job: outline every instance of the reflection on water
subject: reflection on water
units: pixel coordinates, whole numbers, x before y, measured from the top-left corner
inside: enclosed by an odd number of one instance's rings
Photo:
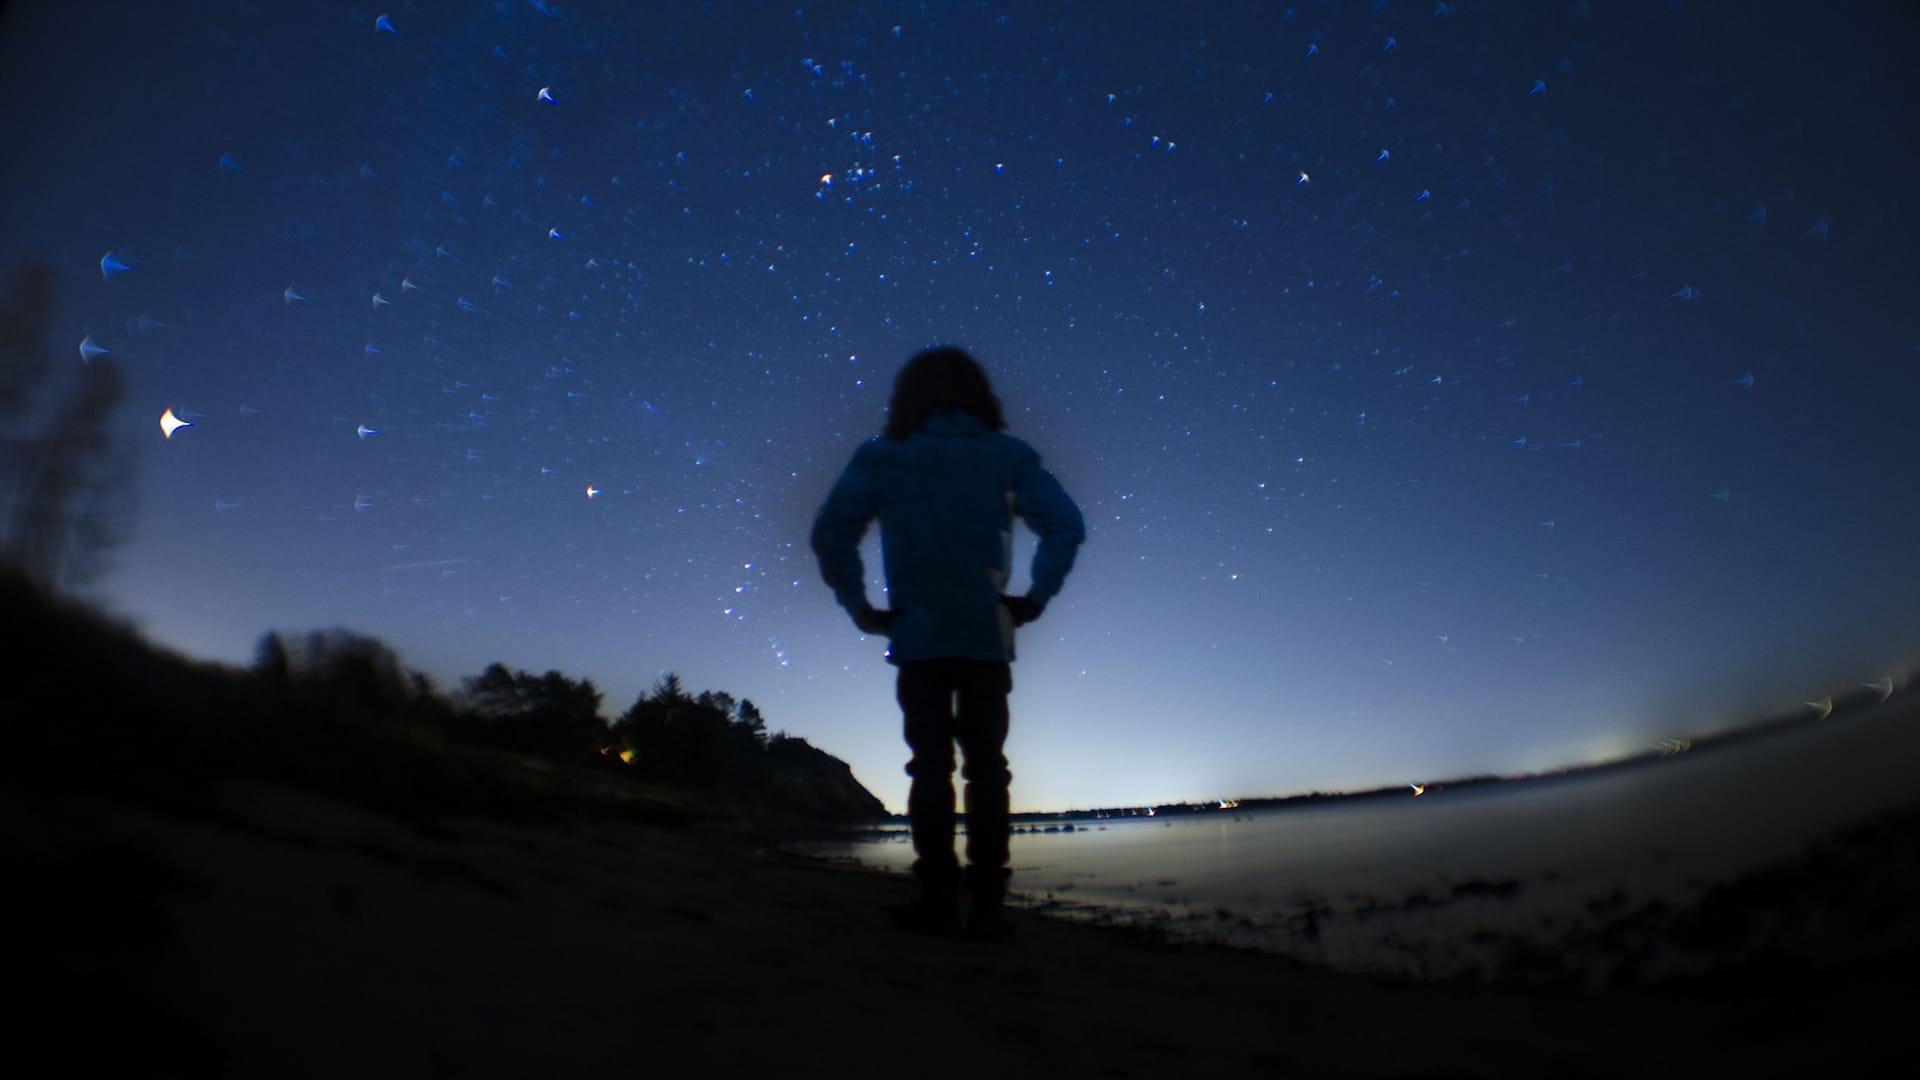
[[[1920,720],[1913,697],[1814,726],[1631,768],[1535,782],[1461,789],[1414,798],[1340,802],[1252,813],[1228,811],[1183,817],[1080,821],[1072,831],[1015,833],[1012,845],[1016,892],[1025,903],[1080,916],[1145,918],[1173,931],[1264,948],[1343,968],[1437,975],[1489,972],[1496,952],[1522,940],[1544,947],[1640,911],[1684,909],[1708,887],[1791,857],[1838,830],[1914,804],[1913,775],[1920,758]],[[871,841],[813,849],[904,872],[913,856],[902,827],[879,829]]]

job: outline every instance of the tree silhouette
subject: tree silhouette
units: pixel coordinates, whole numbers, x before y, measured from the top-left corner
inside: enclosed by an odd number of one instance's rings
[[[572,757],[593,753],[606,743],[609,729],[599,713],[602,696],[589,679],[576,681],[553,669],[540,676],[511,671],[497,661],[476,677],[465,680],[464,695],[470,722],[457,725],[452,734],[459,738],[501,748],[560,757]]]
[[[684,702],[687,698],[679,676],[673,672],[666,672],[656,683],[651,693],[655,699],[673,703]]]
[[[749,699],[741,699],[737,707],[738,722],[751,734],[755,741],[764,744],[767,738],[764,716],[755,704]]]
[[[131,481],[122,450],[111,437],[109,424],[123,394],[122,379],[111,362],[87,362],[75,371],[56,365],[50,345],[54,274],[47,264],[35,261],[18,271],[0,307],[0,557],[45,588],[79,588],[97,579],[107,567],[106,556],[128,537]]]
[[[695,697],[687,694],[678,676],[669,672],[613,723],[614,730],[633,753],[633,765],[644,774],[666,782],[701,784],[740,782],[761,771],[760,754],[765,740],[764,719],[750,702],[737,703],[726,691],[703,691]]]
[[[405,668],[392,648],[378,639],[343,628],[308,632],[289,641],[276,634],[268,634],[256,651],[256,664],[270,681],[280,680],[299,688],[302,697],[336,711],[365,718],[385,717],[403,713],[422,699],[432,697],[431,687]]]
[[[283,694],[290,690],[292,682],[292,667],[285,643],[280,634],[269,632],[262,636],[256,649],[254,667],[273,692]]]

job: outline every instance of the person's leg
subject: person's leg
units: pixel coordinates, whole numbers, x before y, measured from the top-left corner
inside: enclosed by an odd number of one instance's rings
[[[955,766],[954,751],[953,682],[950,667],[939,661],[910,661],[900,663],[895,693],[903,713],[905,736],[913,755],[905,770],[912,776],[908,804],[912,841],[916,855],[913,872],[927,890],[956,888],[960,871],[954,849],[954,794],[952,775]]]
[[[972,662],[958,683],[955,733],[964,756],[965,802],[967,822],[968,874],[976,916],[987,910],[998,911],[1009,876],[1009,788],[1011,776],[1003,749],[1009,726],[1008,698],[1011,688],[1011,671],[1008,663]]]

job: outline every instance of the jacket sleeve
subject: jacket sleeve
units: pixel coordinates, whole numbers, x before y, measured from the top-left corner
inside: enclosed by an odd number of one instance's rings
[[[1054,477],[1041,467],[1039,455],[1029,447],[1024,447],[1014,469],[1014,513],[1026,521],[1039,538],[1031,566],[1029,597],[1043,603],[1058,593],[1075,560],[1078,548],[1085,538],[1085,526],[1079,509]]]
[[[863,563],[858,550],[860,542],[877,511],[876,489],[866,445],[862,446],[855,454],[818,511],[811,532],[811,546],[819,561],[823,579],[832,590],[838,603],[850,613],[858,613],[869,606],[866,594]]]

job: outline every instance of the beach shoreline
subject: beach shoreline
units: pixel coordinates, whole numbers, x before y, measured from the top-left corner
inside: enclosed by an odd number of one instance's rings
[[[29,926],[53,991],[35,1034],[108,1022],[129,1036],[67,1044],[66,1056],[124,1055],[143,1064],[235,1075],[337,1075],[352,1070],[415,1075],[566,1075],[641,1062],[777,1069],[805,1060],[831,1068],[955,1075],[988,1069],[1138,1077],[1194,1068],[1227,1075],[1604,1075],[1652,1063],[1777,1071],[1788,1065],[1830,1069],[1895,1040],[1899,997],[1852,973],[1785,972],[1735,985],[1700,983],[1597,993],[1567,982],[1527,985],[1421,982],[1338,974],[1246,949],[1173,941],[1149,928],[1098,926],[1014,910],[1019,939],[1006,945],[919,936],[894,928],[887,913],[912,894],[907,878],[785,853],[743,824],[581,820],[571,825],[393,817],[266,783],[223,783],[211,809],[184,811],[86,793],[12,793],[10,846],[34,897]]]

